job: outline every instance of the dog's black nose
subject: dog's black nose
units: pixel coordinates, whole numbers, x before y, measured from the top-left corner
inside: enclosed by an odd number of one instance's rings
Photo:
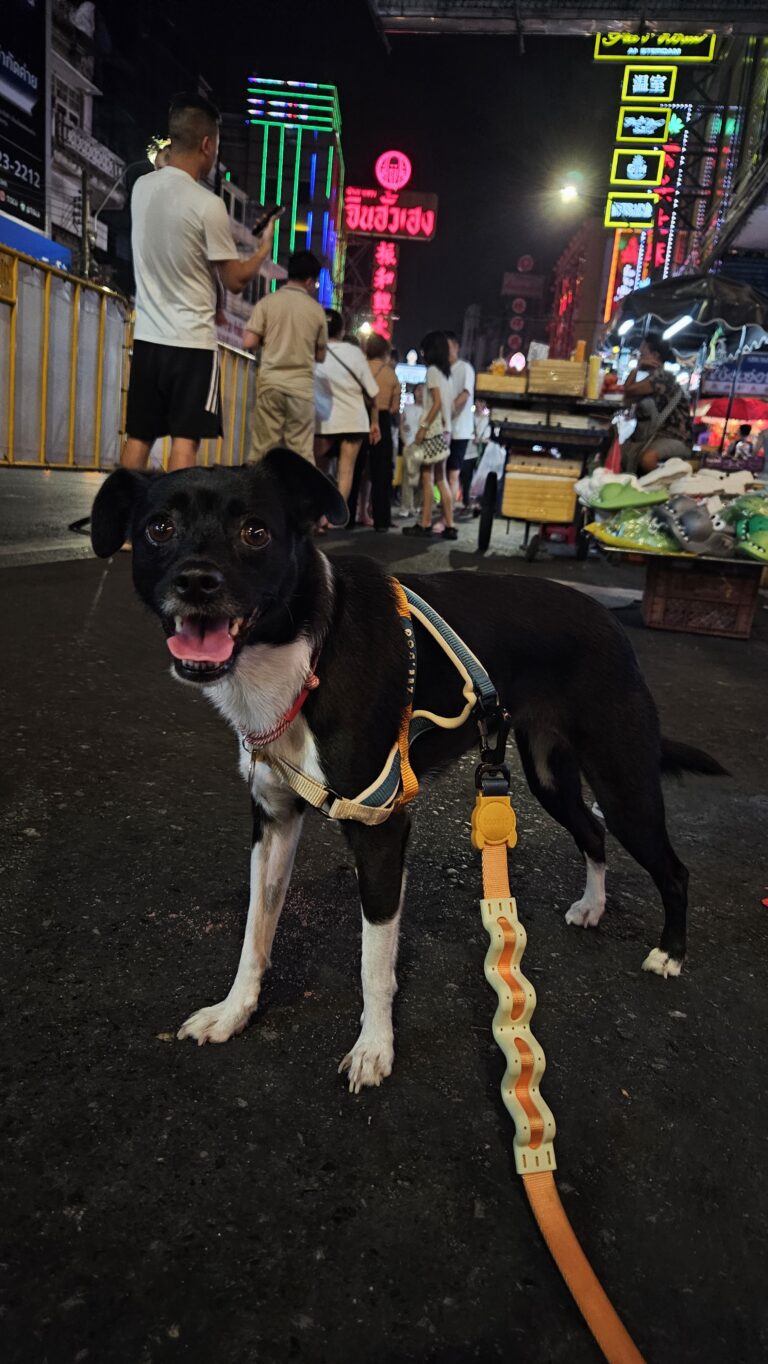
[[[174,580],[174,586],[179,596],[185,599],[205,599],[214,595],[224,586],[224,575],[218,570],[212,567],[190,567],[178,573]]]

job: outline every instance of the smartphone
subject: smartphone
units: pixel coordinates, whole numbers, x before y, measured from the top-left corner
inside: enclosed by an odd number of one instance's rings
[[[251,230],[254,236],[258,236],[263,232],[273,218],[278,218],[284,215],[286,210],[284,206],[274,206],[268,210],[255,222]]]

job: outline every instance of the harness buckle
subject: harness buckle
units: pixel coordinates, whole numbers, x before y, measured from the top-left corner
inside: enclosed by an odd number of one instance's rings
[[[475,771],[475,788],[485,796],[508,796],[510,791],[511,783],[510,769],[506,763],[494,763],[480,762]]]

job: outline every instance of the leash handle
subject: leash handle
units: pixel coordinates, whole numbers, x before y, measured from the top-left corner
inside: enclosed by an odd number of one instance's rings
[[[546,1065],[544,1053],[529,1027],[536,1003],[535,991],[520,967],[527,940],[509,884],[508,851],[517,841],[515,814],[508,794],[492,794],[478,793],[472,819],[472,844],[481,851],[484,897],[481,902],[482,919],[490,939],[485,962],[485,976],[497,994],[498,1005],[493,1022],[493,1035],[508,1062],[501,1085],[502,1099],[515,1125],[514,1152],[517,1171],[522,1176],[525,1192],[542,1235],[563,1278],[608,1364],[645,1364],[599,1282],[568,1220],[555,1184],[555,1118],[538,1089]]]

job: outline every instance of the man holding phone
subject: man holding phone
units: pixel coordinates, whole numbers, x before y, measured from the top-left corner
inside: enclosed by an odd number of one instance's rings
[[[325,360],[328,338],[326,315],[315,296],[322,263],[310,252],[300,250],[289,258],[287,283],[275,293],[269,293],[256,304],[245,328],[242,343],[244,349],[261,351],[250,455],[251,460],[258,461],[272,448],[285,445],[314,463],[315,408],[314,395],[314,364]]]
[[[174,96],[169,115],[170,148],[167,161],[160,173],[140,177],[132,194],[132,241],[136,290],[136,320],[126,419],[127,436],[120,463],[130,468],[145,468],[153,442],[160,437],[171,435],[170,470],[194,466],[200,440],[222,435],[218,340],[216,330],[216,276],[228,290],[239,294],[257,274],[271,250],[275,221],[268,222],[254,255],[240,260],[231,232],[225,203],[203,185],[218,159],[220,115],[214,105],[197,94]]]

